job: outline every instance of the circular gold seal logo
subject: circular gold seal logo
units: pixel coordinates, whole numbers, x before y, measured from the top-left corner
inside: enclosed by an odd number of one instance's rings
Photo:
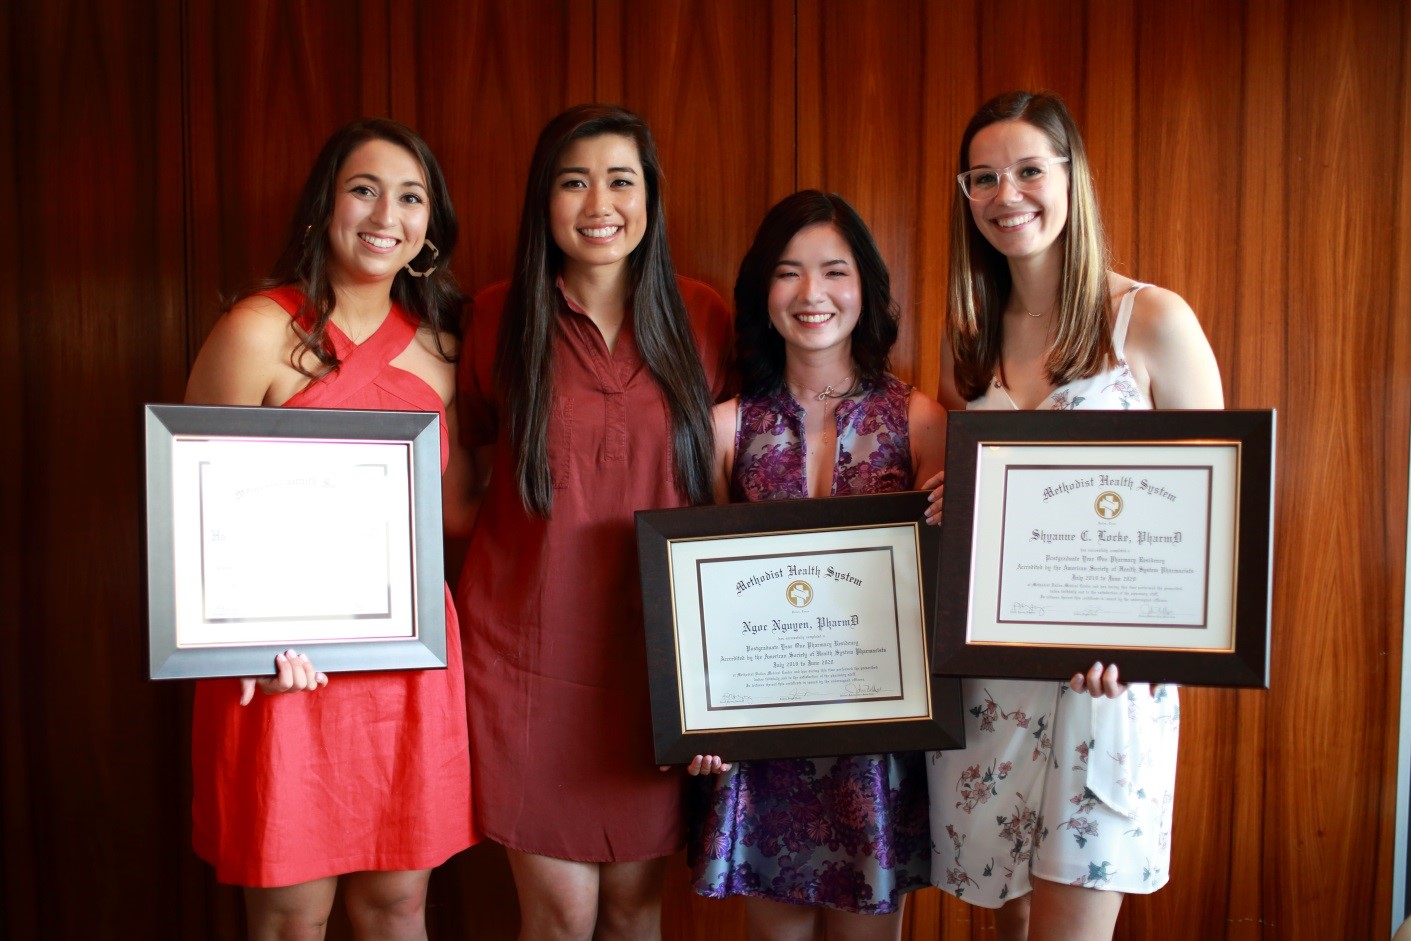
[[[786,596],[790,604],[796,607],[805,607],[811,602],[814,593],[810,584],[806,581],[799,579],[792,582],[786,587]]]
[[[1123,500],[1118,494],[1112,491],[1104,491],[1097,496],[1094,502],[1094,508],[1097,514],[1104,519],[1109,520],[1116,518],[1123,510]]]

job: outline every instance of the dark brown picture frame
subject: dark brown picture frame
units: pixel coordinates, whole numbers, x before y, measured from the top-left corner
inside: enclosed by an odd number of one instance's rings
[[[721,555],[729,555],[729,540],[776,534],[825,534],[836,530],[915,523],[921,571],[922,649],[909,654],[928,664],[934,624],[936,574],[940,536],[936,527],[925,525],[926,493],[905,493],[778,501],[638,512],[636,518],[656,760],[663,764],[688,762],[696,754],[718,754],[729,760],[797,757],[955,748],[963,746],[963,727],[958,680],[931,677],[929,717],[895,720],[879,719],[782,726],[755,726],[729,730],[685,731],[682,712],[681,661],[673,593],[671,547],[678,541],[720,540]]]
[[[938,674],[952,676],[1033,678],[1065,680],[1096,662],[1117,663],[1123,681],[1168,682],[1203,686],[1268,688],[1272,584],[1274,473],[1276,414],[1271,410],[1159,410],[1126,412],[1069,410],[1065,411],[958,411],[949,415],[941,565],[933,668]],[[1117,446],[1130,449],[1138,466],[1142,448],[1176,445],[1237,446],[1233,596],[1231,600],[1233,649],[1218,651],[1164,647],[971,643],[972,612],[978,600],[991,608],[995,599],[973,599],[975,548],[980,528],[996,526],[994,519],[976,520],[977,480],[981,449],[1000,446],[1022,448],[1027,445],[1072,447]]]

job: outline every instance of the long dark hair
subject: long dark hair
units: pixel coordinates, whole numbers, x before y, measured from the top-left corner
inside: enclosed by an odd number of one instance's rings
[[[672,265],[661,198],[662,171],[650,132],[642,118],[616,105],[589,104],[573,107],[549,121],[539,136],[531,162],[517,242],[515,268],[501,320],[495,363],[496,380],[502,391],[520,496],[527,511],[546,518],[551,514],[553,495],[547,455],[547,432],[552,394],[552,343],[560,302],[556,282],[565,258],[552,236],[548,222],[548,203],[563,151],[574,141],[614,134],[634,140],[642,165],[647,198],[647,225],[642,240],[629,257],[632,320],[636,343],[643,360],[663,392],[671,414],[673,458],[677,488],[694,504],[712,501],[710,464],[713,448],[709,390]]]
[[[1047,135],[1058,156],[1068,157],[1068,221],[1061,236],[1064,254],[1058,301],[1056,335],[1045,364],[1049,380],[1057,386],[1116,364],[1108,313],[1110,304],[1106,273],[1109,266],[1109,254],[1083,140],[1068,109],[1056,94],[1016,91],[1002,94],[985,103],[968,123],[960,144],[959,169],[969,171],[969,148],[977,132],[993,124],[1011,119],[1026,122]],[[998,373],[1002,382],[1002,316],[1013,286],[1006,258],[988,242],[975,224],[967,198],[957,184],[954,191],[951,221],[950,285],[950,333],[957,391],[968,401],[979,397]]]
[[[444,358],[451,358],[441,346],[440,332],[459,335],[460,294],[449,266],[458,238],[458,221],[441,169],[426,142],[414,131],[397,122],[379,117],[357,120],[337,130],[323,145],[303,185],[282,251],[269,276],[256,290],[293,285],[306,297],[299,317],[309,326],[291,354],[291,364],[307,377],[322,374],[340,364],[326,331],[336,300],[328,275],[329,246],[326,232],[334,211],[340,169],[353,151],[370,140],[383,140],[406,149],[418,161],[427,184],[429,213],[426,237],[439,251],[433,276],[416,278],[403,269],[397,273],[391,288],[391,298],[417,319],[435,329],[437,347]],[[431,251],[426,246],[410,264],[419,271],[433,264]],[[316,372],[303,367],[304,354],[311,354],[321,366]]]
[[[861,380],[875,384],[887,370],[889,354],[898,334],[898,308],[890,292],[890,276],[867,226],[845,198],[815,190],[803,190],[784,198],[768,211],[755,234],[754,241],[741,262],[734,289],[736,350],[744,394],[761,395],[777,392],[784,384],[785,346],[780,334],[770,329],[768,299],[775,268],[792,238],[802,229],[819,224],[831,224],[845,237],[854,258],[862,285],[862,309],[851,339],[851,352]]]

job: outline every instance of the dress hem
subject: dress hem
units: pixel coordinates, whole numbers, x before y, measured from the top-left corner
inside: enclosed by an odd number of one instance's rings
[[[373,856],[355,857],[340,861],[327,861],[322,865],[291,873],[266,873],[261,875],[231,871],[236,868],[216,861],[219,854],[205,851],[201,846],[193,846],[194,853],[215,870],[216,880],[221,884],[251,888],[276,888],[300,885],[319,880],[359,872],[411,872],[435,869],[456,855],[480,842],[482,838],[478,837],[458,848],[404,856]]]
[[[496,835],[482,826],[482,834],[484,838],[499,844],[507,850],[554,859],[577,862],[601,864],[624,862],[641,862],[669,857],[685,849],[684,839],[672,848],[663,851],[639,854],[620,854],[611,856],[585,855],[570,855],[560,852],[546,852],[520,845]]]
[[[786,904],[817,909],[824,908],[847,913],[868,916],[881,916],[902,913],[903,907],[900,903],[895,908],[866,910],[844,906],[824,899],[808,899],[784,898],[763,892],[743,891],[729,891],[722,894],[713,894],[693,885],[691,890],[698,896],[715,900],[723,900],[733,897],[745,897]],[[931,883],[924,883],[897,890],[899,903],[908,895],[913,892],[933,887]]]

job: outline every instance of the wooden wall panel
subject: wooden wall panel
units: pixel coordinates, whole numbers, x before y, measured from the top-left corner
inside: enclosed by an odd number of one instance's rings
[[[1100,66],[1100,56],[1085,56],[1085,13],[1074,5],[1040,0],[997,0],[977,3],[981,101],[1007,91],[1022,89],[1053,91],[1065,98],[1081,127],[1087,123],[1083,107],[1084,80],[1094,66]]]
[[[37,931],[37,875],[33,861],[37,835],[28,811],[32,803],[32,769],[28,761],[25,730],[21,722],[0,721],[0,862],[11,883],[0,909],[0,937],[31,935]],[[5,452],[12,455],[24,438],[26,404],[21,343],[22,295],[19,274],[27,258],[23,248],[0,255],[0,400],[7,404],[0,412],[0,438],[11,443]],[[22,468],[13,460],[0,461],[0,598],[19,599],[25,584],[21,556],[24,506]],[[18,57],[13,47],[16,28],[24,21],[15,5],[0,6],[0,48],[9,67],[0,70],[0,180],[15,181],[19,130],[16,111]],[[8,608],[0,618],[0,716],[20,716],[24,697],[18,611]],[[8,892],[27,902],[8,903]]]
[[[592,7],[569,0],[507,0],[470,4],[444,0],[420,0],[405,43],[391,58],[413,77],[410,88],[398,96],[394,117],[416,128],[432,147],[449,181],[460,222],[460,237],[453,269],[467,294],[510,276],[529,163],[539,131],[549,119],[571,105],[593,100]]]
[[[1196,312],[1221,364],[1231,362],[1238,270],[1227,261],[1231,215],[1222,199],[1212,198],[1208,168],[1214,155],[1237,155],[1243,143],[1239,99],[1229,94],[1229,74],[1238,74],[1243,44],[1237,20],[1215,33],[1204,25],[1225,14],[1228,5],[1207,0],[1180,9],[1142,4],[1137,11],[1132,44],[1136,57],[1135,87],[1136,147],[1131,164],[1136,172],[1134,212],[1136,240],[1132,276],[1170,289],[1183,296]],[[1125,907],[1130,937],[1144,937],[1175,919],[1197,937],[1217,936],[1227,921],[1228,887],[1224,879],[1207,879],[1208,859],[1230,860],[1230,800],[1211,800],[1211,795],[1224,792],[1235,755],[1235,724],[1222,720],[1235,710],[1235,692],[1189,689],[1182,692],[1182,746],[1178,769],[1171,877],[1179,892],[1160,893]]]
[[[1136,181],[1144,162],[1137,148],[1137,78],[1136,5],[1134,0],[1108,0],[1090,5],[1086,23],[1087,70],[1085,74],[1082,128],[1096,187],[1100,208],[1110,243],[1114,269],[1133,278],[1140,269],[1136,255]]]
[[[1275,683],[1268,705],[1271,718],[1266,820],[1282,819],[1282,825],[1265,829],[1266,899],[1273,926],[1288,937],[1317,937],[1315,924],[1336,925],[1346,937],[1387,937],[1388,872],[1378,872],[1378,857],[1391,832],[1387,798],[1386,738],[1396,733],[1387,720],[1396,682],[1387,672],[1386,651],[1400,645],[1400,558],[1406,516],[1387,518],[1382,495],[1405,492],[1405,450],[1389,455],[1387,444],[1404,442],[1408,402],[1385,397],[1396,384],[1388,369],[1404,354],[1390,352],[1391,320],[1406,317],[1406,301],[1387,294],[1395,276],[1388,237],[1398,219],[1389,179],[1356,168],[1384,165],[1394,140],[1406,81],[1389,82],[1403,56],[1404,8],[1355,4],[1296,4],[1289,9],[1287,110],[1287,371],[1292,378],[1283,397],[1280,562],[1286,580],[1275,600],[1284,610],[1276,623],[1287,631],[1274,649]],[[1317,922],[1305,922],[1304,892],[1318,897]],[[1376,495],[1366,513],[1361,499],[1340,507],[1340,495]],[[1349,173],[1369,184],[1348,186]]]
[[[122,865],[134,848],[181,843],[183,785],[166,760],[170,742],[152,733],[174,709],[180,689],[150,686],[141,677],[146,644],[137,628],[145,582],[139,558],[143,455],[137,402],[161,398],[184,367],[178,19],[171,4],[134,3],[119,11],[108,4],[72,1],[10,4],[5,15],[8,124],[7,190],[17,211],[10,227],[14,306],[5,312],[16,371],[8,380],[19,408],[19,436],[4,446],[19,498],[17,519],[5,528],[5,564],[16,589],[7,596],[0,660],[7,664],[6,767],[3,777],[7,848],[19,813],[18,846],[8,849],[0,934],[16,937],[83,937],[97,924],[122,924],[135,936],[159,936],[169,916],[169,887],[177,883],[182,857],[166,853],[144,856],[141,867]]]
[[[920,128],[907,130],[901,140],[915,139],[920,148],[922,178],[916,206],[916,281],[914,370],[912,380],[915,386],[933,397],[938,395],[941,375],[941,354],[947,305],[951,205],[957,194],[958,147],[965,125],[979,101],[979,48],[976,22],[970,10],[959,4],[926,5],[924,27],[926,57],[923,67],[923,113]]]
[[[794,34],[789,4],[743,0],[688,0],[668,4],[598,0],[595,34],[599,55],[595,68],[597,99],[617,102],[641,114],[651,125],[665,173],[664,197],[674,261],[679,272],[705,280],[729,299],[739,264],[766,209],[794,189],[794,85],[789,52]]]
[[[366,2],[352,16],[346,3],[335,0],[291,4],[268,0],[246,3],[187,3],[186,69],[189,218],[191,241],[192,341],[199,348],[222,304],[266,275],[280,252],[306,174],[324,141],[334,129],[361,116],[387,115],[389,106],[388,54],[385,6]]]
[[[1284,402],[1287,334],[1285,263],[1287,246],[1285,157],[1275,152],[1286,147],[1284,110],[1267,104],[1282,98],[1287,80],[1288,54],[1282,29],[1287,13],[1285,0],[1258,0],[1247,5],[1244,22],[1242,133],[1236,266],[1238,281],[1230,317],[1236,324],[1234,348],[1221,364],[1227,403],[1231,407],[1266,407]],[[1266,778],[1269,756],[1269,693],[1234,693],[1230,724],[1234,729],[1234,754],[1225,776],[1238,785],[1225,789],[1230,801],[1227,912],[1228,937],[1234,941],[1259,938],[1266,911],[1273,912],[1265,897],[1265,832],[1279,825],[1266,819]],[[1289,597],[1281,543],[1275,541],[1274,606],[1282,627]],[[1276,538],[1297,520],[1288,487],[1277,487]],[[1280,687],[1284,679],[1275,673],[1273,683]],[[1288,441],[1284,428],[1278,438]]]
[[[917,363],[920,273],[927,260],[918,256],[918,221],[932,214],[919,201],[926,172],[922,156],[945,153],[948,134],[928,119],[924,90],[928,8],[924,2],[873,2],[864,4],[819,0],[801,5],[798,23],[798,97],[799,185],[838,193],[848,200],[868,224],[892,276],[892,292],[901,310],[901,330],[892,354],[892,371],[905,380],[913,380]]]

